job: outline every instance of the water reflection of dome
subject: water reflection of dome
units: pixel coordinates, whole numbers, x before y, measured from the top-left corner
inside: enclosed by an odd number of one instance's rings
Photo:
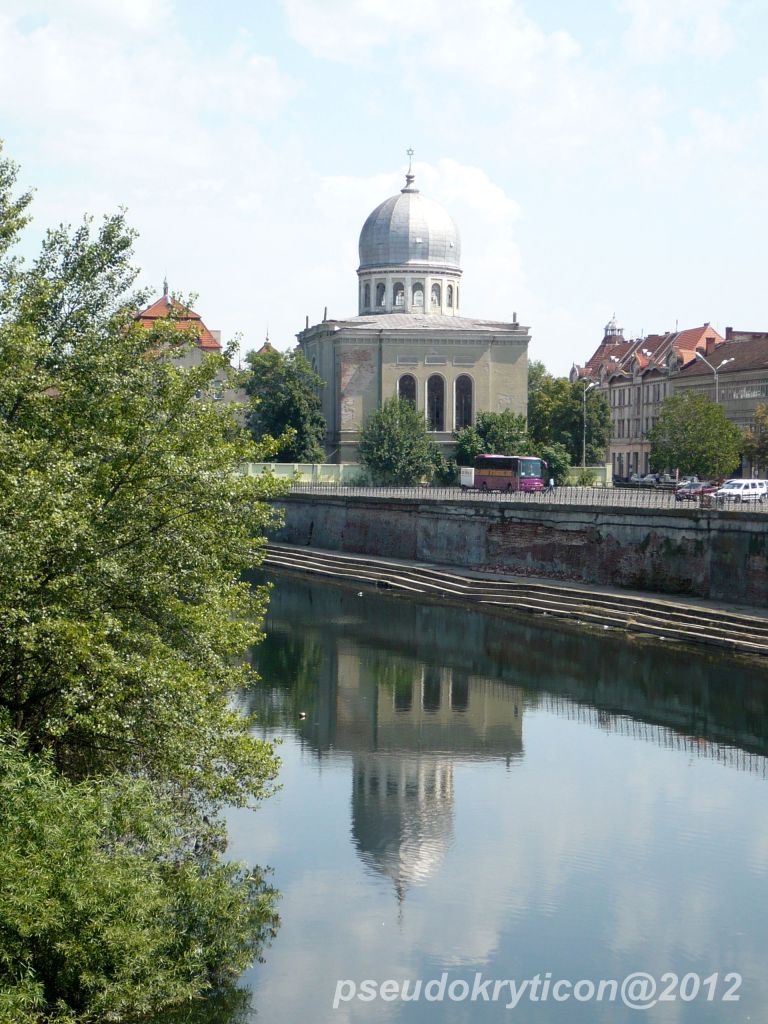
[[[353,768],[352,829],[354,841],[363,862],[370,868],[392,880],[399,898],[403,898],[409,885],[424,882],[438,867],[451,843],[453,834],[453,765],[448,759],[428,756],[407,758],[384,753],[367,753],[355,755]]]

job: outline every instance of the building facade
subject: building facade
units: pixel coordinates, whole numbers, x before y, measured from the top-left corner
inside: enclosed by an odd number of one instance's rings
[[[452,449],[454,431],[474,424],[478,411],[510,411],[527,415],[527,352],[531,334],[513,318],[507,323],[464,317],[461,312],[460,232],[446,210],[419,193],[409,168],[404,189],[375,208],[364,223],[359,240],[358,315],[344,320],[327,320],[306,328],[297,335],[301,351],[326,384],[321,396],[327,426],[326,453],[330,462],[357,462],[357,442],[367,418],[392,396],[410,400],[424,416],[430,432],[446,453]]]
[[[736,331],[728,326],[723,344],[707,356],[711,367],[698,358],[680,368],[673,380],[675,393],[700,393],[718,401],[729,420],[742,429],[751,428],[758,405],[768,404],[768,332]],[[717,385],[715,376],[717,370]]]
[[[570,377],[572,381],[583,381],[585,388],[594,383],[606,398],[611,412],[611,438],[608,454],[614,476],[624,477],[633,473],[644,474],[650,472],[650,442],[647,436],[658,419],[661,403],[673,393],[681,368],[701,362],[696,356],[697,351],[708,358],[725,340],[708,322],[700,327],[626,340],[614,316],[606,326],[602,343],[584,366],[573,365]]]
[[[194,342],[176,356],[177,363],[184,368],[193,368],[199,366],[207,355],[221,355],[223,350],[221,342],[221,332],[217,330],[210,330],[197,312],[183,305],[169,293],[167,279],[164,283],[162,296],[136,315],[137,320],[144,328],[151,329],[158,320],[165,320],[173,316],[176,328],[181,332],[188,331]],[[199,396],[226,404],[235,403],[244,409],[248,399],[244,389],[232,387],[227,370],[219,370],[208,394]],[[244,423],[244,413],[238,412],[240,418]]]

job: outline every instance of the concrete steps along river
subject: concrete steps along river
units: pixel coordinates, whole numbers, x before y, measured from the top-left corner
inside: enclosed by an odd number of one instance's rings
[[[710,602],[670,598],[561,583],[536,582],[516,577],[503,578],[416,563],[409,563],[306,547],[269,544],[263,566],[267,569],[323,577],[340,584],[352,585],[442,602],[485,608],[499,613],[508,612],[555,617],[598,628],[609,628],[656,637],[661,640],[713,646],[744,654],[768,656],[768,617],[717,608]]]

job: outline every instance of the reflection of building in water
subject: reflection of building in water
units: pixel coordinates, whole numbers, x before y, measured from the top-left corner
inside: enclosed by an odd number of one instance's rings
[[[461,671],[424,664],[387,653],[374,653],[339,644],[328,664],[335,677],[328,691],[336,697],[332,744],[338,753],[350,752],[353,756],[352,833],[363,863],[392,880],[400,900],[410,884],[424,882],[439,865],[453,838],[454,765],[457,761],[502,758],[508,762],[522,754],[522,694],[519,689]]]
[[[339,644],[334,659],[335,728],[332,743],[338,751],[365,750],[415,752],[445,752],[453,760],[463,757],[481,758],[514,757],[522,754],[522,692],[519,688],[467,672],[422,663],[387,653],[374,653]]]

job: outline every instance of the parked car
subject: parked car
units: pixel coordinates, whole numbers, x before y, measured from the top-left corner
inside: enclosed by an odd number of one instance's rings
[[[761,480],[729,479],[723,485],[715,491],[713,497],[716,503],[723,504],[730,502],[764,502],[768,489],[765,481]]]
[[[674,478],[666,473],[662,474],[658,473],[649,473],[642,477],[639,481],[640,486],[663,487],[669,488],[675,484]]]
[[[699,501],[705,495],[713,495],[718,489],[718,485],[705,481],[699,481],[696,479],[682,483],[675,491],[675,499],[678,501]]]

